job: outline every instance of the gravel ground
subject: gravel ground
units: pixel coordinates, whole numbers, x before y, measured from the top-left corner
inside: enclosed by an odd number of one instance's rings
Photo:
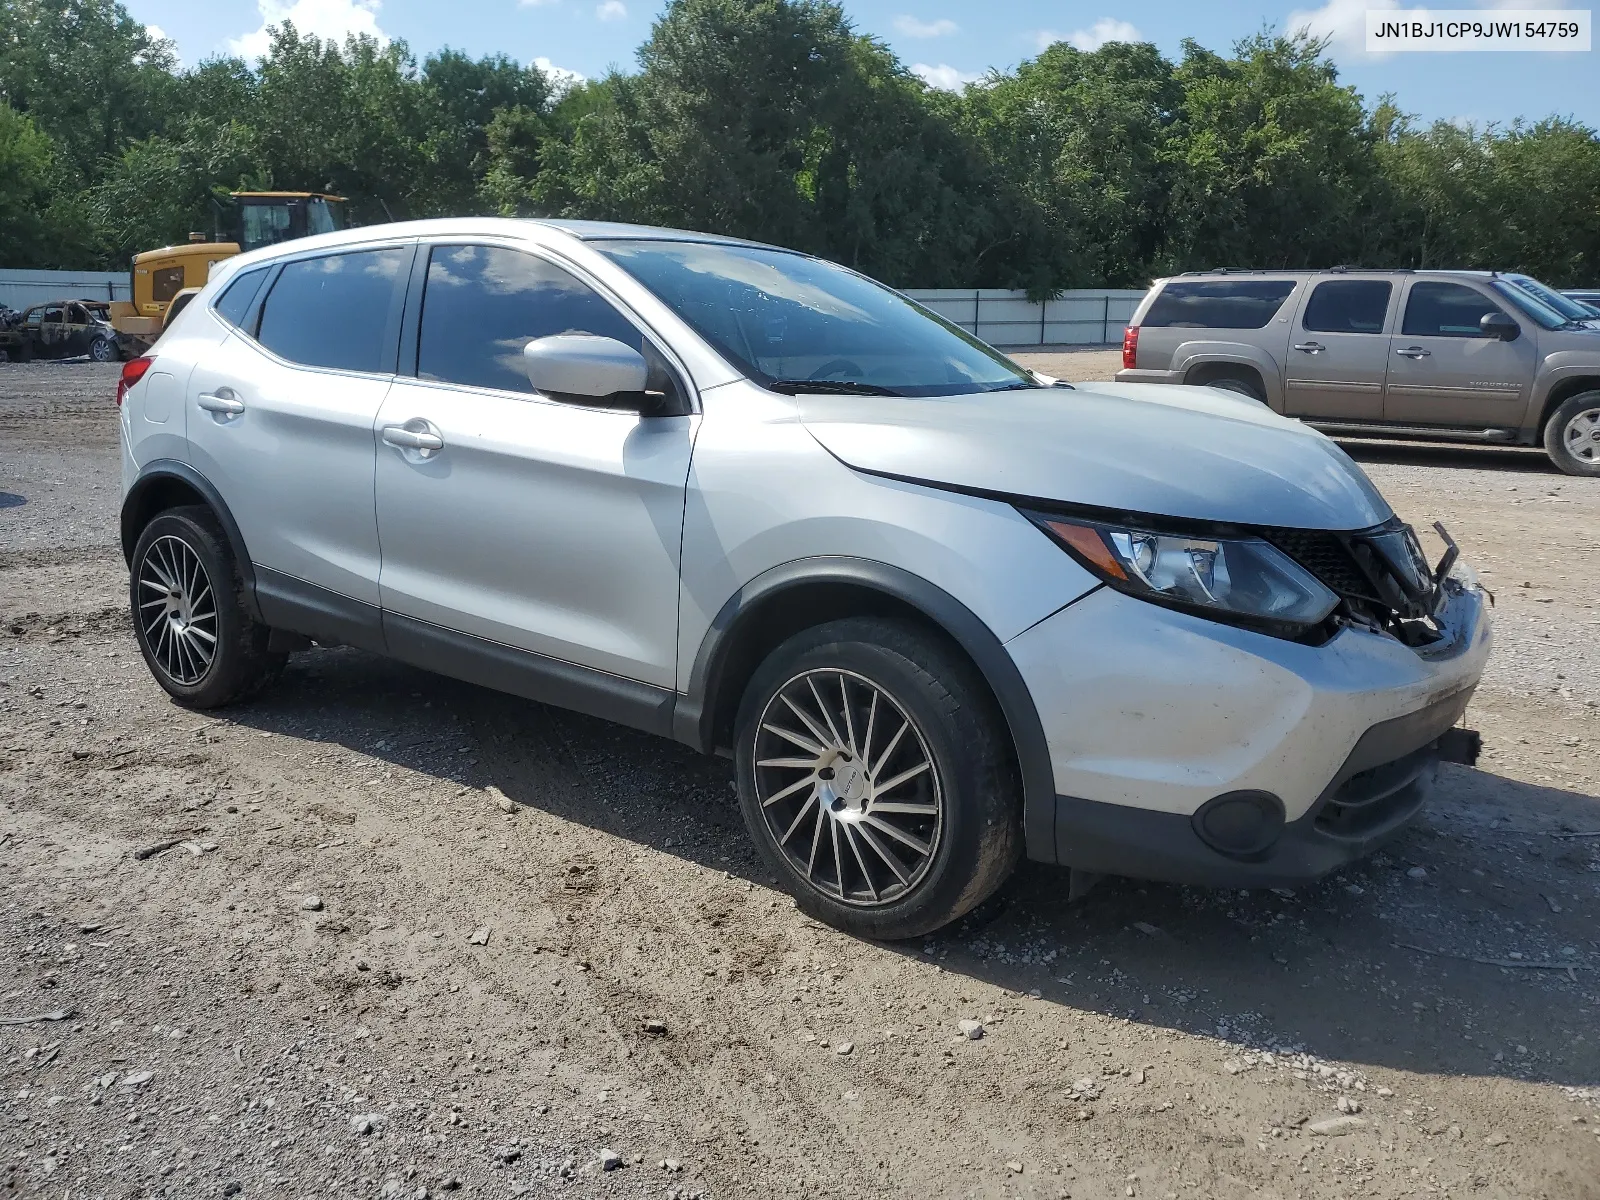
[[[0,367],[0,964],[0,1194],[75,1200],[105,1196],[509,1196],[1600,1197],[1600,836],[1600,803],[1598,482],[1565,479],[1532,453],[1367,445],[1352,450],[1409,520],[1445,522],[1497,594],[1498,645],[1469,718],[1488,743],[1481,769],[1454,768],[1421,822],[1380,856],[1299,892],[1220,893],[1111,880],[1069,906],[1058,870],[1026,865],[1002,894],[958,926],[910,946],[860,942],[804,919],[764,875],[740,828],[727,764],[643,735],[338,649],[297,655],[281,686],[254,703],[211,716],[174,708],[146,674],[126,625],[126,573],[116,548],[115,367],[57,363]],[[1114,369],[1114,353],[1052,355],[1044,369],[1083,379]]]

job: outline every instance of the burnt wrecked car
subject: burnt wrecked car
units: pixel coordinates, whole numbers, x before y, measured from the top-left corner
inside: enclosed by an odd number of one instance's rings
[[[37,304],[7,319],[11,326],[0,333],[0,348],[8,358],[20,361],[39,359],[62,359],[86,356],[95,361],[112,362],[120,357],[115,331],[109,321],[109,306],[103,301],[81,300],[58,300]]]

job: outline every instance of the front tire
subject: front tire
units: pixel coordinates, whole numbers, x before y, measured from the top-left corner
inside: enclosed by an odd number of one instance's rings
[[[137,640],[147,665],[159,684],[179,703],[199,710],[219,707],[252,696],[277,678],[287,658],[267,649],[269,629],[252,618],[244,599],[244,583],[225,538],[209,510],[194,506],[167,510],[152,520],[139,536],[130,565],[130,606]]]
[[[1544,442],[1548,455],[1562,472],[1575,476],[1600,477],[1600,391],[1590,391],[1570,397],[1555,410],[1545,427]]]
[[[953,921],[994,893],[1011,873],[1022,852],[1020,788],[1003,722],[976,671],[952,649],[908,624],[852,617],[797,633],[771,653],[751,678],[736,720],[737,787],[745,822],[764,859],[807,914],[852,934],[890,941],[927,934]]]
[[[115,340],[109,337],[98,337],[89,347],[88,355],[92,361],[106,363],[117,361],[119,353]]]

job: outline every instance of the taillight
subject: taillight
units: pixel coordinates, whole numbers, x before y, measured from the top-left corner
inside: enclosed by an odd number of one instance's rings
[[[130,389],[139,382],[153,364],[154,358],[150,356],[143,356],[128,361],[123,365],[116,391],[116,404],[120,407]]]
[[[1123,369],[1131,370],[1136,368],[1139,327],[1130,325],[1125,328],[1122,344],[1122,363]]]

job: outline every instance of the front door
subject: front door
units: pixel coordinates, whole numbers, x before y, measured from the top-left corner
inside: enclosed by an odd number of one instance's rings
[[[377,631],[379,550],[374,504],[374,422],[392,381],[400,317],[414,246],[406,245],[290,260],[272,283],[258,314],[200,357],[187,385],[186,431],[195,465],[226,497],[253,562],[275,574],[257,572],[259,592],[328,608],[340,608],[326,593],[369,605],[372,634]],[[222,322],[242,319],[229,304],[232,287],[209,317]]]
[[[522,348],[533,338],[578,331],[611,337],[645,348],[642,334],[616,307],[569,271],[522,250],[490,245],[433,245],[417,334],[416,375],[397,378],[378,419],[377,510],[382,546],[381,595],[390,648],[405,658],[444,629],[662,688],[674,686],[680,543],[694,416],[644,417],[635,410],[602,407],[534,393],[522,368]]]
[[[1384,411],[1385,421],[1392,423],[1477,430],[1517,428],[1521,424],[1537,361],[1536,335],[1529,325],[1474,284],[1423,279],[1410,282],[1400,329],[1391,337]],[[1482,335],[1479,321],[1489,313],[1503,313],[1518,321],[1523,333],[1513,342]]]
[[[1323,279],[1310,290],[1295,325],[1286,354],[1286,415],[1329,420],[1380,421],[1388,356],[1388,332],[1394,289],[1391,279]]]

